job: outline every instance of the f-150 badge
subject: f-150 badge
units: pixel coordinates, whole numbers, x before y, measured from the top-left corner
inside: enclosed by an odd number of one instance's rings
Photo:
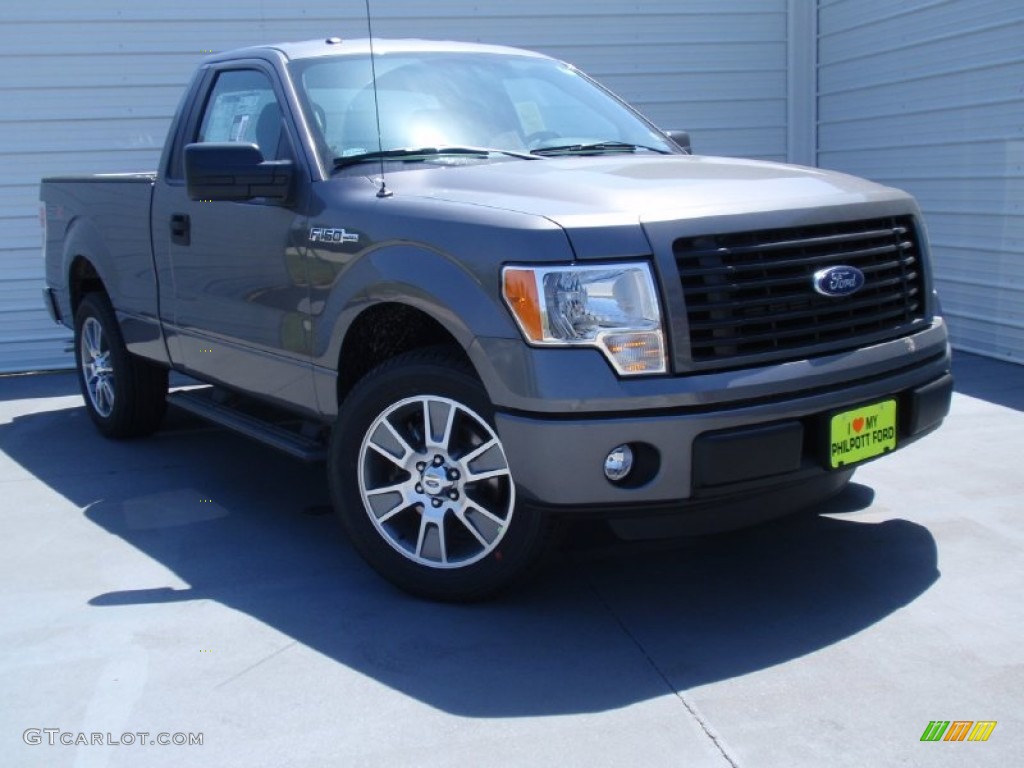
[[[309,242],[336,243],[358,243],[360,239],[360,235],[353,233],[349,233],[343,228],[339,229],[331,228],[317,228],[310,228],[309,237]]]

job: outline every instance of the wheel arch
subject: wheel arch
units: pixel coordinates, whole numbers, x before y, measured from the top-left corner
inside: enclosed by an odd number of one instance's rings
[[[339,355],[336,394],[339,406],[355,385],[374,368],[404,353],[430,347],[447,347],[473,368],[472,361],[455,335],[438,320],[422,309],[402,302],[390,301],[372,305],[362,310],[354,319],[346,332]]]
[[[465,264],[432,249],[409,244],[381,247],[358,258],[339,273],[314,327],[313,350],[315,365],[337,374],[333,406],[337,407],[362,376],[385,361],[406,352],[435,345],[455,349],[485,384],[492,379],[489,360],[484,359],[477,341],[480,337],[521,338],[513,320],[495,293],[488,291],[487,285],[500,286],[499,264]]]
[[[113,302],[112,292],[117,289],[109,283],[107,272],[112,259],[110,251],[102,235],[94,223],[84,216],[75,216],[69,223],[65,232],[63,254],[63,273],[67,282],[68,317],[73,319],[85,295],[94,292],[102,292]]]
[[[90,258],[81,254],[71,257],[68,269],[68,282],[71,316],[73,318],[86,294],[96,292],[100,292],[110,297],[106,285],[95,266]]]

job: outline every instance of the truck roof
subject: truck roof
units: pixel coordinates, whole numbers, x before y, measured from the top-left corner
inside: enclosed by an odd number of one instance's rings
[[[269,54],[283,55],[287,60],[293,60],[322,57],[366,54],[371,51],[370,40],[366,38],[349,39],[337,37],[310,40],[260,45],[221,52],[208,57],[203,61],[207,63],[253,57],[264,58]],[[450,41],[373,38],[373,54],[438,52],[443,53],[461,53],[500,54],[547,58],[543,55],[532,51],[504,46]]]

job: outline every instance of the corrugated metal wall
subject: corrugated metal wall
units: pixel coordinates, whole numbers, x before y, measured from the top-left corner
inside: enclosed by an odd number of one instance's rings
[[[932,241],[940,293],[957,348],[1024,363],[1024,3],[1018,0],[821,0],[819,14],[818,80],[819,164],[875,179],[913,192],[923,207]]]
[[[362,1],[320,0],[276,1],[190,0],[162,4],[129,0],[42,0],[20,3],[5,0],[0,35],[0,217],[0,372],[70,366],[66,333],[51,324],[41,306],[42,269],[37,204],[38,179],[53,174],[127,171],[155,169],[164,134],[184,84],[205,50],[221,50],[257,43],[331,36],[364,37],[366,25]],[[699,152],[783,159],[786,153],[786,0],[649,0],[640,3],[615,0],[552,3],[545,0],[518,0],[514,3],[484,4],[474,0],[373,0],[377,37],[416,37],[469,40],[529,47],[569,60],[600,79],[666,127],[690,129]]]
[[[817,159],[818,163],[910,189],[925,208],[935,250],[940,289],[958,348],[1024,361],[1024,5],[1018,0],[819,0],[816,81],[804,71],[812,24],[805,20],[811,0],[652,0],[591,0],[585,7],[532,0],[492,8],[471,0],[377,0],[374,5],[376,35],[475,40],[529,47],[572,61],[607,84],[664,126],[690,129],[698,152],[776,159]],[[49,323],[41,306],[42,269],[36,197],[39,177],[51,174],[153,169],[180,90],[204,52],[254,43],[332,35],[365,36],[361,1],[303,0],[297,3],[182,0],[174,4],[139,3],[134,0],[40,0],[34,3],[6,4],[0,31],[0,309],[0,372],[68,366],[67,333]],[[817,111],[816,134],[795,123],[811,120]]]

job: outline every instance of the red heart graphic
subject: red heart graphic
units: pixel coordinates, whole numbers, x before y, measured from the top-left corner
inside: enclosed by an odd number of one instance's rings
[[[859,433],[863,429],[865,420],[862,416],[853,420],[852,425],[855,432]]]

